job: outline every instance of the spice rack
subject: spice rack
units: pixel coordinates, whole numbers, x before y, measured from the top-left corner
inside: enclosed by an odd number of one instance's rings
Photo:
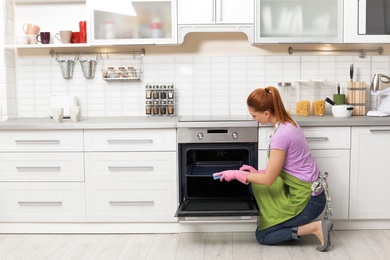
[[[174,116],[175,112],[175,92],[173,83],[148,83],[145,87],[145,112],[147,116]]]
[[[113,52],[104,54],[101,62],[102,66],[102,74],[103,80],[110,82],[111,81],[137,81],[141,80],[143,71],[143,58],[145,54],[145,50],[143,48],[141,51],[121,52]]]

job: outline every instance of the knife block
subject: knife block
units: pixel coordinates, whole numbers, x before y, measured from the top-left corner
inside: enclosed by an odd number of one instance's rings
[[[353,107],[352,115],[355,116],[361,115],[365,115],[366,113],[366,83],[364,82],[348,82],[347,93],[347,104],[352,105]]]

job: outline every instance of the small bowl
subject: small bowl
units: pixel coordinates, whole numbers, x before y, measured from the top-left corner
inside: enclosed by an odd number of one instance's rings
[[[352,115],[353,107],[352,105],[333,105],[332,108],[332,113],[333,117],[350,117]]]

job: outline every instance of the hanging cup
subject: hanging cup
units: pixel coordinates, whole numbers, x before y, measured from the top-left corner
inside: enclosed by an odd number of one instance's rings
[[[94,77],[97,61],[95,60],[82,60],[78,61],[80,62],[83,74],[85,78],[89,79]]]
[[[58,60],[59,63],[61,68],[62,76],[66,79],[71,79],[73,77],[73,73],[75,61],[73,60]]]

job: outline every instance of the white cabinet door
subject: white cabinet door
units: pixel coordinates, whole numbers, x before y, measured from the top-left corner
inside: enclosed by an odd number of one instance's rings
[[[91,20],[89,29],[90,33],[89,36],[91,45],[113,44],[117,45],[138,44],[177,44],[177,5],[175,0],[142,0],[122,1],[124,6],[118,8],[117,4],[109,1],[86,0],[87,6],[90,13]]]
[[[233,0],[178,0],[178,24],[213,24],[218,23],[222,24],[229,23],[254,23],[254,0],[239,0],[241,1]]]
[[[255,42],[260,43],[341,43],[343,39],[343,0],[315,0],[317,1],[307,0],[296,1],[290,0],[256,0],[255,15],[256,19],[255,24]]]
[[[389,201],[390,195],[390,191],[389,187],[390,177],[389,171],[390,167],[390,127],[352,127],[351,171],[350,219],[386,219],[390,218],[390,205]]]
[[[344,43],[386,43],[390,42],[389,25],[385,29],[386,21],[389,19],[390,15],[389,9],[387,1],[381,1],[359,0],[360,1],[344,0]],[[372,15],[377,19],[373,19],[367,16],[367,8],[370,9],[368,5],[372,5],[372,7],[378,11],[378,15],[374,14]],[[367,25],[367,21],[372,24],[368,27],[374,28],[375,31],[369,32]],[[387,4],[387,8],[385,7]]]

